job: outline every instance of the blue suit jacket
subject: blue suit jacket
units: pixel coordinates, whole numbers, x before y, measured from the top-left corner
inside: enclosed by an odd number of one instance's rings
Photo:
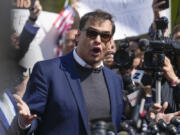
[[[25,102],[30,106],[31,113],[39,115],[37,119],[33,120],[31,128],[28,134],[35,130],[35,135],[87,135],[88,129],[88,121],[85,102],[82,91],[80,80],[76,70],[75,64],[73,58],[73,52],[63,57],[53,59],[37,63],[34,67],[24,98]],[[104,66],[103,70],[107,84],[110,96],[111,110],[112,121],[118,130],[120,124],[123,108],[122,94],[123,84],[121,78],[109,69]]]
[[[17,117],[14,117],[12,124],[13,125],[9,125],[9,124],[2,110],[1,109],[0,107],[0,135],[18,135],[19,130],[18,129],[17,121]],[[14,98],[9,90],[4,91],[6,92],[15,108],[16,113],[18,110],[17,105],[15,104],[17,104]]]

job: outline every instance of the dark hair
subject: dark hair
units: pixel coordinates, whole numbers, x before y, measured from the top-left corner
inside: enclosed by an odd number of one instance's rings
[[[98,20],[96,19],[105,20],[110,20],[112,24],[112,36],[114,34],[115,30],[115,25],[113,20],[111,19],[113,18],[112,15],[107,12],[103,11],[98,9],[99,10],[93,11],[95,12],[90,12],[84,15],[80,20],[80,22],[79,29],[82,30],[86,24],[87,21],[92,20]]]
[[[175,26],[173,30],[171,36],[172,34],[172,37],[178,32],[180,31],[180,24],[179,24]]]

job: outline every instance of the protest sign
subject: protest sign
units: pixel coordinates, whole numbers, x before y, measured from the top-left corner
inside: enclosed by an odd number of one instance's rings
[[[38,18],[37,23],[38,24],[40,28],[34,39],[30,45],[29,49],[24,58],[20,61],[20,65],[27,68],[32,68],[37,61],[48,59],[56,57],[56,52],[55,50],[57,46],[56,44],[58,37],[58,33],[57,29],[53,26],[53,23],[56,19],[58,15],[57,13],[53,13],[44,11],[43,10]],[[13,22],[13,26],[17,32],[18,33],[20,34],[29,15],[29,11],[26,9],[13,9],[12,12]]]
[[[116,30],[114,37],[114,39],[122,39],[126,37],[135,36],[136,36],[147,33],[150,26],[153,20],[152,1],[153,0],[97,0],[79,0],[76,4],[77,9],[80,15],[81,16],[88,12],[98,9],[101,9],[106,11],[110,13],[114,16],[115,20]]]

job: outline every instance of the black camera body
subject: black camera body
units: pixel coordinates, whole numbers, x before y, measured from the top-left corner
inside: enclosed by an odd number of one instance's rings
[[[164,66],[164,62],[165,56],[169,57],[171,61],[171,63],[174,59],[175,54],[175,50],[173,46],[174,44],[173,40],[169,39],[171,38],[167,38],[163,40],[150,40],[144,39],[140,40],[140,45],[144,45],[148,47],[147,48],[145,52],[144,57],[143,69],[148,70],[157,71],[161,71],[163,66]]]
[[[119,47],[115,54],[114,55],[114,61],[115,67],[121,69],[121,70],[126,69],[130,69],[132,66],[133,60],[135,56],[134,57],[134,52],[130,52],[126,49],[128,49],[130,45],[129,44],[130,40],[131,41],[133,40],[130,38],[126,38],[124,39],[119,41]]]
[[[168,18],[164,16],[156,20],[155,21],[156,26],[157,30],[166,30],[164,29],[168,28]]]

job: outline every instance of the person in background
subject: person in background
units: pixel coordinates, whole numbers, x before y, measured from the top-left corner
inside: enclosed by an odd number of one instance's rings
[[[13,31],[11,35],[11,39],[12,45],[11,49],[13,49],[9,52],[10,54],[10,55],[15,62],[19,63],[19,62],[25,55],[29,48],[31,42],[32,42],[36,35],[40,27],[36,24],[36,22],[42,10],[42,7],[39,0],[35,0],[33,7],[34,8],[29,9],[30,14],[27,21],[26,22],[20,35],[17,34],[14,29],[12,29]],[[29,73],[26,75],[24,75],[24,73],[29,71],[29,69],[27,69],[19,65],[19,71],[17,74],[16,78],[17,82],[16,81],[14,85],[13,83],[10,89],[11,89],[12,93],[15,93],[22,97],[25,91],[26,87],[29,77]],[[18,84],[16,87],[15,84]]]
[[[178,66],[179,64],[179,57],[180,59],[178,52],[177,54],[176,52],[174,61],[175,65],[173,67],[172,61],[167,57],[165,57],[164,64],[162,71],[164,72],[164,78],[162,79],[166,79],[162,82],[162,105],[157,103],[154,104],[152,108],[151,117],[157,121],[160,119],[164,119],[166,123],[169,123],[172,118],[178,116],[180,116],[180,112],[179,110],[180,106],[180,102],[179,98],[180,92],[179,93],[180,87],[180,81],[179,76],[180,66]],[[161,11],[158,7],[164,3],[164,1],[157,3],[157,0],[154,0],[153,3],[153,10],[155,14],[154,18],[156,18],[156,19],[160,18],[160,11]],[[172,40],[174,40],[178,41],[180,36],[180,27],[179,25],[175,27],[172,33]],[[156,30],[156,27],[153,27],[154,30]],[[153,35],[153,33],[150,34]]]
[[[112,69],[114,66],[114,55],[116,52],[117,48],[115,43],[113,39],[108,43],[110,44],[107,44],[107,51],[103,60],[103,64],[109,68]]]
[[[22,76],[21,68],[18,62],[24,55],[28,49],[29,45],[32,40],[34,36],[34,35],[27,30],[28,28],[26,30],[27,23],[33,23],[28,20],[19,38],[20,39],[17,39],[17,35],[11,33],[12,31],[10,19],[11,4],[10,2],[12,1],[0,1],[0,17],[2,18],[1,27],[0,25],[1,30],[0,35],[0,66],[0,134],[3,135],[19,135],[23,133],[23,131],[19,130],[18,122],[17,117],[18,109],[16,104],[17,104],[12,94],[18,92],[18,90],[16,91],[13,89],[9,89],[19,84],[20,80],[20,76]],[[37,17],[39,13],[39,11],[35,11],[37,12],[33,15],[37,14],[36,18]],[[30,17],[32,14],[32,18],[33,17],[32,13],[30,13]],[[37,9],[35,6],[34,11],[35,10]],[[34,12],[33,10],[29,12]],[[37,5],[36,2],[35,5],[36,6]]]
[[[66,33],[65,34],[62,38],[62,56],[63,56],[69,53],[77,46],[76,37],[78,30],[79,29],[72,29],[70,30]]]

